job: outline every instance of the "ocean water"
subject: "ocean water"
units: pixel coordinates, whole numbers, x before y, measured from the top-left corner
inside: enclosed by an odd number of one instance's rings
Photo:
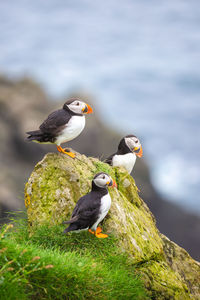
[[[144,155],[151,167],[153,183],[160,192],[187,209],[200,215],[200,140],[199,136],[200,128],[200,0],[171,0],[167,1],[151,0],[100,1],[86,0],[71,1],[67,0],[15,0],[0,1],[0,71],[5,73],[12,77],[16,77],[25,75],[32,76],[44,86],[50,95],[58,97],[78,88],[92,93],[98,101],[99,112],[106,123],[122,132],[122,134],[133,133],[140,137],[144,150]]]

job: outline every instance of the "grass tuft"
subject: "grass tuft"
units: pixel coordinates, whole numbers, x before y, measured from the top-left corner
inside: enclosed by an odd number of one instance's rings
[[[30,238],[28,233],[26,221],[19,220],[13,225],[7,225],[2,228],[0,234],[0,299],[88,299],[146,299],[144,288],[139,278],[135,275],[134,268],[130,259],[125,254],[121,254],[117,246],[118,241],[116,237],[110,236],[106,239],[98,239],[87,232],[77,233],[73,233],[66,235],[62,234],[64,226],[53,226],[55,227],[41,226]]]

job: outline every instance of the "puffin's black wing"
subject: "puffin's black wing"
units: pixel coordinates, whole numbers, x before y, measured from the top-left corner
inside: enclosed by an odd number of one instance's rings
[[[112,165],[112,160],[115,154],[113,154],[109,156],[105,161],[105,163],[110,164],[108,165]]]
[[[39,126],[41,132],[46,133],[50,133],[53,135],[54,135],[63,128],[61,127],[65,125],[70,121],[71,115],[67,110],[61,109],[51,113],[43,123]]]
[[[89,228],[95,223],[98,218],[101,200],[101,197],[97,195],[92,192],[90,192],[90,193],[80,198],[75,207],[72,214],[72,219],[63,223],[70,223],[69,227],[64,231],[65,233],[71,231]]]
[[[62,109],[55,111],[49,115],[47,119],[40,125],[39,130],[26,132],[30,135],[27,138],[28,141],[32,141],[45,142],[49,142],[54,143],[55,139],[59,134],[59,133],[69,121],[71,117],[71,115],[69,111]]]

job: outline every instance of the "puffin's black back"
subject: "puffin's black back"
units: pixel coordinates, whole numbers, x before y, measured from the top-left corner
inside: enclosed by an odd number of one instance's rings
[[[111,155],[107,158],[106,157],[105,163],[110,164],[108,165],[112,165],[112,160],[115,155],[117,154],[115,153]]]
[[[59,109],[59,110],[52,112],[42,124],[40,125],[39,130],[26,132],[30,135],[27,138],[28,141],[35,140],[39,142],[49,142],[54,143],[54,142],[56,138],[65,126],[69,121],[71,117],[71,116],[70,112],[64,109]]]
[[[92,191],[87,194],[79,199],[73,211],[71,220],[64,223],[71,223],[68,228],[64,231],[65,233],[76,230],[84,229],[92,227],[92,226],[97,220],[100,212],[101,198],[107,194],[108,192],[107,188],[101,188],[96,186],[92,180]]]
[[[59,109],[59,110],[52,112],[44,122],[39,127],[42,132],[47,133],[47,132],[54,133],[56,134],[57,130],[61,128],[60,127],[68,123],[72,115],[70,112],[70,111],[63,109]]]

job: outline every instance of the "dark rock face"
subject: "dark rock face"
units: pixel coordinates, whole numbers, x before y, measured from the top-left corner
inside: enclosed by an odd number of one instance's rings
[[[56,151],[56,147],[49,145],[41,145],[33,143],[28,143],[24,141],[26,136],[25,132],[31,130],[37,129],[46,116],[55,109],[61,107],[65,99],[60,100],[59,103],[53,103],[48,100],[44,92],[36,83],[29,79],[24,79],[14,82],[2,76],[0,80],[0,141],[1,145],[0,160],[1,175],[0,186],[0,212],[1,222],[6,221],[4,212],[14,210],[21,209],[24,207],[23,196],[24,184],[37,161],[41,160],[45,153]],[[200,245],[199,237],[200,227],[200,218],[184,211],[184,210],[173,204],[162,199],[156,192],[151,183],[148,167],[144,159],[138,159],[135,167],[133,171],[133,175],[141,192],[141,196],[148,205],[155,216],[159,230],[170,238],[186,249],[194,258],[199,259],[200,255],[199,251]],[[106,128],[98,118],[98,109],[95,109],[95,105],[88,95],[78,95],[87,102],[91,103],[95,113],[87,118],[86,122],[86,126],[82,134],[68,145],[81,153],[95,157],[105,158],[116,150],[118,143],[122,136],[110,128]]]

